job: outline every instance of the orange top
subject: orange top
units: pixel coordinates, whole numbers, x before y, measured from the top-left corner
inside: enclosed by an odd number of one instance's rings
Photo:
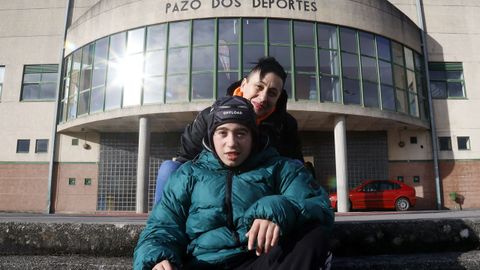
[[[275,110],[275,106],[274,108],[268,112],[268,113],[264,115],[259,117],[257,115],[256,124],[258,125],[264,120],[270,116]],[[233,96],[239,96],[243,97],[243,93],[239,86],[238,88],[235,89],[233,93]]]

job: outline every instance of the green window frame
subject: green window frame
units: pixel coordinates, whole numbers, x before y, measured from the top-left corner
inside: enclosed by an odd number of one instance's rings
[[[466,99],[465,83],[463,71],[463,64],[460,62],[430,62],[429,65],[430,82],[431,88],[432,98],[437,99]]]
[[[43,65],[25,65],[24,68],[22,88],[21,95],[21,101],[54,101],[56,97],[57,84],[58,68],[58,64],[45,64]]]

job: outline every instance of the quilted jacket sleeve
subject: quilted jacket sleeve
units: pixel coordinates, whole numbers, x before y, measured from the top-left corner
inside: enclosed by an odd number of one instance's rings
[[[326,192],[317,184],[312,176],[304,166],[288,160],[285,160],[276,167],[278,172],[275,176],[277,181],[277,189],[280,194],[263,197],[253,204],[245,213],[245,221],[250,227],[255,219],[265,219],[270,220],[279,225],[281,230],[282,235],[287,234],[296,227],[300,226],[309,221],[316,221],[328,230],[332,229],[334,218],[334,214],[332,209]]]
[[[172,175],[165,188],[161,202],[156,205],[152,211],[147,221],[146,227],[140,235],[137,245],[134,252],[134,270],[146,269],[150,270],[159,262],[166,259],[178,267],[182,266],[182,261],[188,242],[188,238],[185,232],[185,225],[190,203],[191,190],[189,172],[190,162],[182,166]]]

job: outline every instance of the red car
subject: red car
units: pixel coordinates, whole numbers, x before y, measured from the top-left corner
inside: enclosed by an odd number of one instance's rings
[[[398,211],[405,211],[412,207],[414,207],[416,202],[416,194],[415,189],[399,181],[393,180],[366,180],[360,185],[349,191],[349,197],[350,209],[395,209]],[[331,193],[330,196],[331,205],[335,210],[337,207],[337,193]]]

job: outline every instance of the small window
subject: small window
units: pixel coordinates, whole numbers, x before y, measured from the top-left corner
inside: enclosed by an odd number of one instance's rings
[[[410,138],[410,143],[413,144],[417,144],[417,137],[415,136],[411,137]]]
[[[439,145],[440,151],[451,151],[452,149],[451,138],[449,137],[439,137]]]
[[[17,147],[16,152],[19,153],[29,153],[30,141],[31,140],[25,139],[20,139],[18,140],[17,141]]]
[[[470,138],[466,136],[460,136],[462,137],[457,137],[458,150],[470,150]]]
[[[84,185],[89,186],[92,184],[92,179],[90,178],[85,178],[84,181]]]
[[[71,144],[71,145],[76,146],[79,144],[79,139],[75,138],[76,139],[72,139]]]
[[[50,65],[26,65],[24,70],[21,101],[38,101],[45,100],[52,101],[56,98],[58,66],[59,65],[54,64]]]
[[[47,153],[48,151],[48,139],[37,139],[36,142],[35,153]]]
[[[458,98],[465,98],[465,82],[463,72],[463,68],[462,63],[455,63],[433,62],[429,64],[430,82],[432,97],[437,99]]]
[[[68,183],[71,187],[72,186],[76,184],[76,178],[68,178]]]

